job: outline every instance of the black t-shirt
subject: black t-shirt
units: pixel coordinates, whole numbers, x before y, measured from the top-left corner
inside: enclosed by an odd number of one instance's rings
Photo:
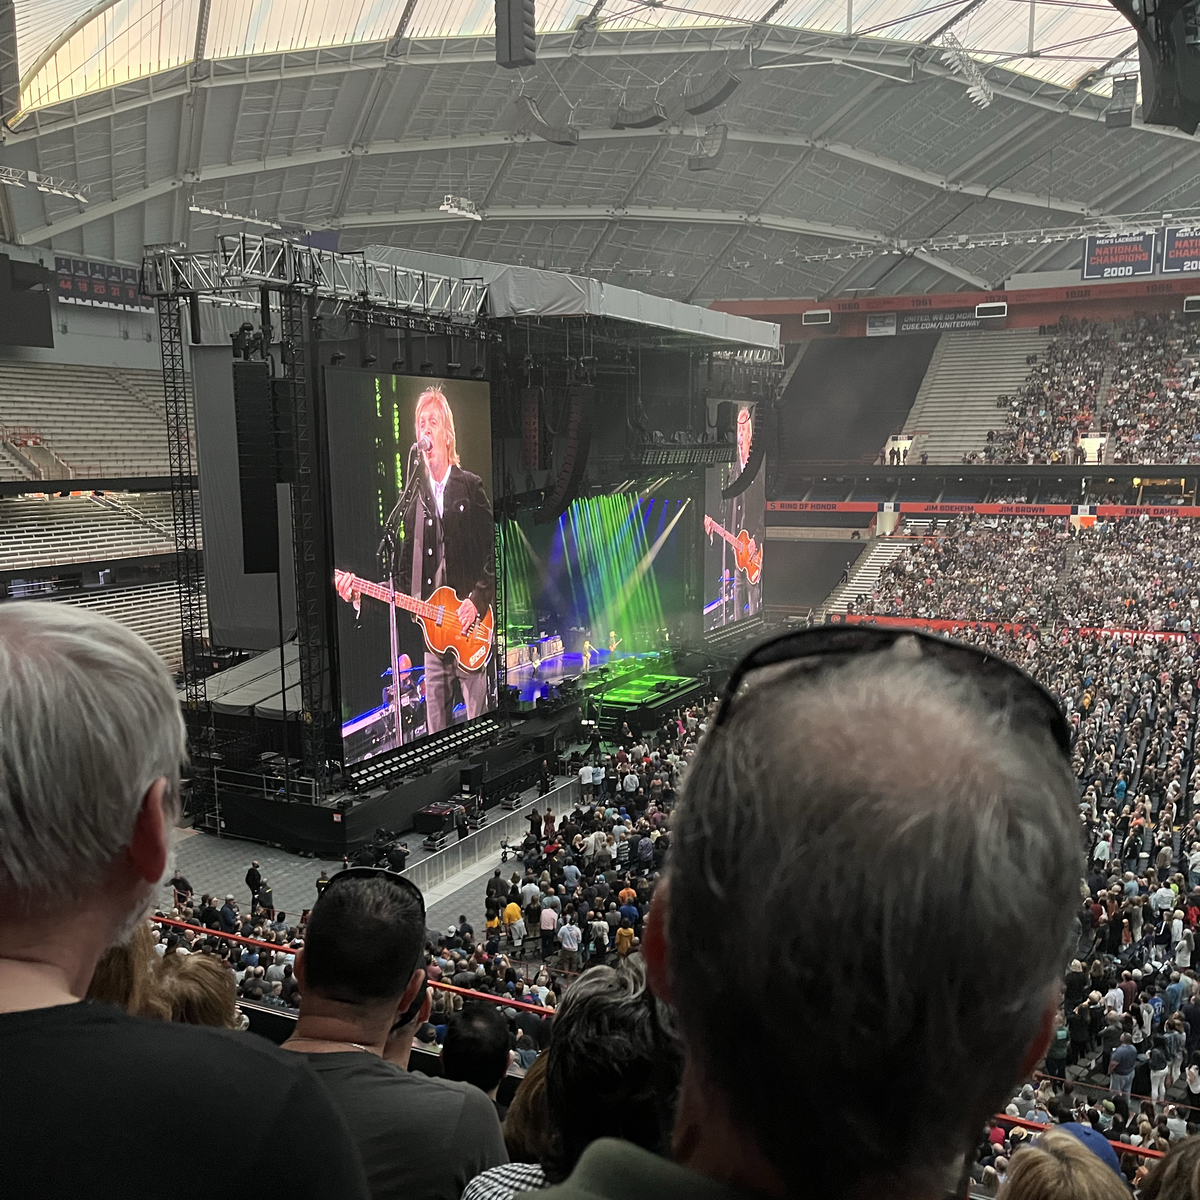
[[[372,1054],[351,1050],[345,1053],[307,1053],[302,1055],[321,1078],[356,1140],[374,1200],[458,1200],[467,1183],[482,1171],[509,1161],[494,1105],[486,1093],[470,1084],[431,1078],[418,1072],[409,1072]],[[325,1200],[342,1200],[335,1192]]]
[[[181,1096],[209,1121],[229,1122],[229,1134],[210,1155],[201,1154],[188,1169],[174,1172],[165,1188],[175,1200],[216,1200],[243,1195],[246,1180],[262,1170],[262,1143],[238,1132],[251,1113],[263,1129],[287,1128],[301,1134],[272,1167],[272,1185],[291,1200],[365,1200],[369,1194],[354,1146],[328,1095],[300,1057],[280,1050],[256,1035],[142,1020],[109,1005],[87,1002],[0,1015],[0,1120],[4,1141],[3,1192],[12,1196],[82,1197],[119,1196],[124,1200],[157,1200],[164,1192],[164,1179],[146,1152],[174,1099]]]

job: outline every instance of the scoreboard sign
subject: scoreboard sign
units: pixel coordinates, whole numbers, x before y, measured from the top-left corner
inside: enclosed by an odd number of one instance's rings
[[[114,264],[61,256],[55,256],[55,267],[59,302],[124,309],[148,310],[152,300],[139,294],[139,273],[137,269]]]
[[[1161,269],[1163,273],[1200,273],[1200,227],[1174,227],[1163,230],[1163,253]]]
[[[1084,280],[1123,279],[1154,275],[1156,256],[1156,235],[1152,232],[1088,237],[1085,242],[1082,276]]]

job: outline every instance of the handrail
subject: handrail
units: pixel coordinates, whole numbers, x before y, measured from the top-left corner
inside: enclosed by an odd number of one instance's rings
[[[460,987],[440,981],[428,980],[429,986],[476,1000],[480,1000],[507,1007],[534,1012],[544,1016],[555,1016],[555,1009]],[[154,922],[244,944],[269,950],[275,953],[296,953],[290,947],[277,943],[271,943],[219,930],[214,930],[162,916],[151,917]]]
[[[1127,1143],[1110,1141],[1109,1143],[1118,1154],[1133,1154],[1148,1158],[1160,1159],[1164,1157],[1164,1152]],[[994,1119],[1027,1129],[1042,1132],[1056,1127],[1045,1123],[1034,1122],[1021,1118],[998,1113]]]

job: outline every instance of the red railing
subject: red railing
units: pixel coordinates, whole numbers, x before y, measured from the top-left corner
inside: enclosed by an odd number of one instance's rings
[[[1150,1159],[1159,1159],[1164,1157],[1163,1152],[1152,1149],[1120,1142],[1110,1142],[1115,1152],[1119,1154],[1131,1154]],[[1032,1131],[1041,1132],[1055,1127],[1044,1123],[1034,1122],[1017,1117],[1008,1116],[1003,1114],[997,1114],[995,1120]]]
[[[151,919],[156,923],[167,925],[205,935],[260,948],[276,953],[296,953],[287,945],[267,942],[218,930],[214,930],[166,917],[156,916]],[[534,1012],[544,1016],[554,1016],[555,1009],[488,993],[461,988],[441,981],[428,980],[430,986],[475,1000],[479,1000],[507,1007]]]

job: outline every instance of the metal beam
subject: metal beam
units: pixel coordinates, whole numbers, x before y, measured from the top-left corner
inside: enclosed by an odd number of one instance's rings
[[[340,146],[290,155],[280,155],[259,160],[199,167],[181,179],[159,181],[143,189],[25,232],[21,242],[35,243],[90,223],[182,186],[193,187],[246,176],[253,176],[335,162],[346,162],[356,157],[409,155],[445,151],[518,146],[558,152],[562,149],[524,133],[495,133],[462,137],[386,140],[350,147]],[[844,144],[804,136],[729,130],[728,142],[779,149],[816,150],[948,192],[1085,216],[1105,215],[1083,202],[973,183],[958,183],[942,175]],[[580,144],[685,136],[681,128],[673,125],[647,129],[595,129],[579,131]]]
[[[118,98],[130,85],[107,90],[111,103],[50,121],[55,105],[30,113],[35,128],[0,134],[7,141],[28,140],[46,132],[113,116],[198,87],[223,87],[270,80],[292,80],[363,70],[376,70],[386,63],[432,69],[476,64],[494,66],[494,47],[490,39],[408,39],[403,56],[388,59],[386,41],[354,47],[348,59],[320,49],[289,52],[284,56],[266,56],[214,61],[210,77],[154,88],[155,75],[144,80],[146,94],[127,99]],[[540,61],[573,58],[633,58],[668,55],[720,54],[724,56],[743,47],[745,29],[738,26],[718,29],[660,30],[645,36],[598,31],[594,41],[584,46],[574,45],[576,34],[541,35],[538,51]],[[818,56],[828,64],[913,69],[913,58],[906,51],[880,51],[878,42],[864,41],[849,47],[835,47],[824,34],[771,26],[762,48],[771,52]],[[1030,93],[997,81],[997,69],[981,64],[996,95],[1044,110],[1098,123],[1104,121],[1104,98],[1054,87],[1059,97]],[[967,86],[967,82],[936,61],[916,63],[918,72]],[[1135,119],[1135,127],[1156,135],[1192,140],[1180,131],[1158,126],[1145,126]],[[799,56],[796,67],[812,67],[814,62]]]
[[[522,222],[567,221],[622,221],[679,224],[738,225],[798,235],[872,244],[884,244],[887,240],[882,233],[777,214],[762,214],[716,210],[647,207],[583,206],[510,206],[490,209],[485,215],[486,220]],[[396,212],[385,211],[350,214],[329,225],[334,229],[383,228],[391,226],[443,224],[462,220],[455,215],[435,210],[412,210]]]

